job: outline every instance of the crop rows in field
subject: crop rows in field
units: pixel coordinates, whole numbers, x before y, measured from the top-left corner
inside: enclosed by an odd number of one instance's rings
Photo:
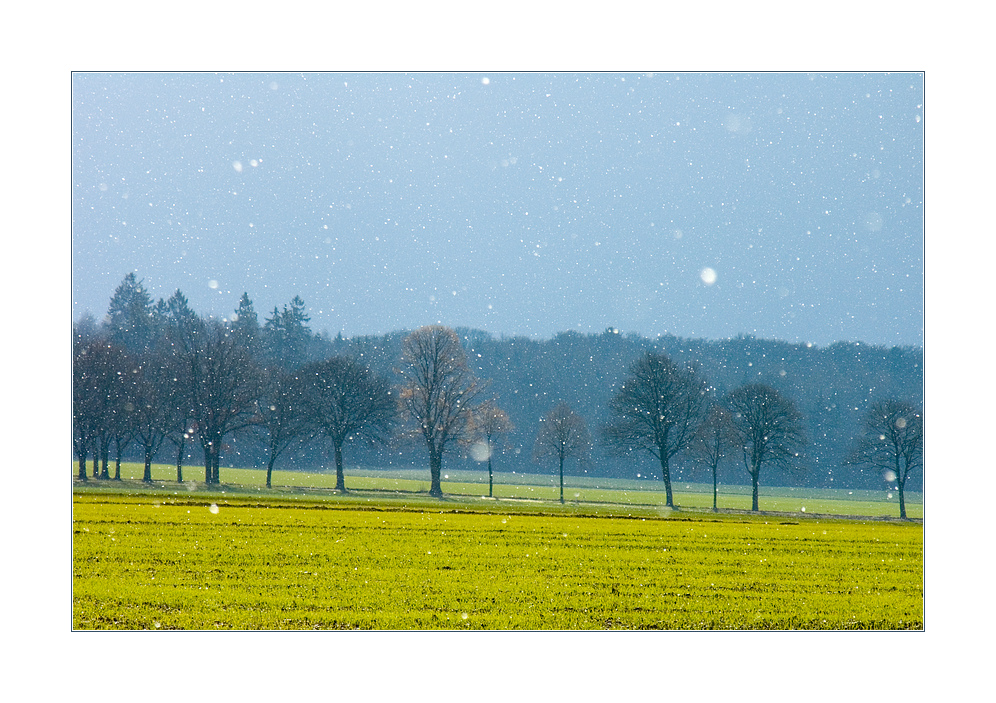
[[[839,521],[636,519],[419,509],[328,508],[320,503],[285,505],[236,498],[211,504],[195,496],[161,497],[87,494],[74,496],[73,573],[73,628],[224,629],[571,629],[634,628],[698,629],[871,628],[923,628],[922,526],[913,524]]]

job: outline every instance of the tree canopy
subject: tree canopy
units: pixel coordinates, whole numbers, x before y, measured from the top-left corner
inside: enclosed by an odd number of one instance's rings
[[[732,415],[733,432],[743,453],[744,463],[752,482],[752,511],[758,511],[758,489],[762,468],[766,465],[791,470],[799,466],[800,453],[806,441],[801,418],[794,403],[775,389],[764,384],[748,384],[730,392],[726,401]]]
[[[420,328],[407,336],[403,342],[400,373],[402,380],[400,395],[401,409],[409,423],[409,431],[422,437],[429,454],[431,482],[430,495],[442,496],[440,479],[443,453],[456,444],[466,444],[474,439],[474,415],[485,386],[476,377],[468,366],[466,354],[456,333],[450,328],[438,324]]]
[[[703,413],[707,388],[693,367],[679,367],[666,354],[649,351],[631,365],[629,375],[608,403],[615,420],[603,428],[602,435],[605,442],[617,451],[626,452],[633,450],[647,451],[659,460],[665,486],[667,507],[674,507],[670,471],[670,460],[687,447]]]
[[[923,469],[923,412],[913,404],[893,399],[875,401],[868,409],[864,418],[863,432],[849,461],[854,464],[871,468],[880,473],[887,484],[896,486],[899,493],[901,518],[906,518],[905,495],[906,483],[912,473]]]
[[[592,443],[587,423],[567,404],[561,401],[550,412],[541,419],[533,450],[533,460],[539,462],[550,460],[556,461],[559,468],[560,502],[564,504],[564,464],[567,459],[575,459],[584,464],[590,456]]]

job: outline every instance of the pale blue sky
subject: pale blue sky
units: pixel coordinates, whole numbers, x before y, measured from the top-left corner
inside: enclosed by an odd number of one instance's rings
[[[73,317],[104,314],[112,291],[128,271],[135,271],[156,299],[181,288],[198,312],[226,317],[246,290],[262,316],[300,294],[307,304],[314,329],[350,335],[408,329],[431,322],[546,338],[567,329],[722,338],[741,333],[822,345],[841,340],[888,344],[923,344],[923,78],[921,74],[689,73],[255,74],[75,74],[73,78]]]

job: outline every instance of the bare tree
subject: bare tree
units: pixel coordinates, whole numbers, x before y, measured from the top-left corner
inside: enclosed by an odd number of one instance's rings
[[[559,465],[560,491],[560,502],[564,504],[563,479],[564,460],[574,458],[581,462],[587,461],[591,448],[591,438],[586,422],[565,403],[561,402],[540,420],[540,427],[534,444],[533,459],[538,462],[548,459],[556,459]]]
[[[446,326],[433,325],[419,328],[407,336],[403,341],[400,373],[402,380],[399,402],[402,412],[410,424],[410,432],[422,438],[428,450],[431,481],[430,496],[443,497],[440,479],[443,454],[453,446],[474,440],[474,414],[478,400],[485,387],[474,375],[467,364],[465,352],[456,333]]]
[[[152,483],[152,462],[166,438],[171,421],[170,413],[175,412],[170,396],[169,370],[165,368],[159,355],[145,354],[141,363],[137,368],[138,373],[133,383],[132,410],[136,438],[143,449],[144,459],[143,482]]]
[[[687,447],[703,413],[706,396],[706,386],[693,367],[680,368],[666,354],[648,351],[631,366],[628,377],[608,404],[616,420],[602,429],[602,437],[609,447],[619,453],[635,450],[646,450],[659,460],[666,493],[666,506],[674,508],[669,462],[674,456]]]
[[[86,341],[81,339],[74,341],[73,376],[73,405],[74,447],[80,463],[81,474],[80,478],[85,480],[85,468],[86,456],[93,450],[93,478],[109,479],[109,447],[116,437],[121,438],[127,434],[127,397],[130,366],[127,353],[124,349],[100,337]]]
[[[189,361],[180,351],[181,346],[168,343],[158,349],[157,353],[162,373],[159,380],[166,386],[162,402],[170,404],[164,412],[166,439],[177,449],[176,460],[176,482],[183,483],[183,463],[186,453],[187,442],[193,440],[196,435],[192,395],[191,368]]]
[[[88,480],[87,469],[87,460],[94,442],[99,422],[99,410],[95,406],[95,400],[98,390],[99,358],[101,342],[87,339],[76,334],[73,343],[72,384],[73,388],[72,407],[73,445],[78,461],[78,479],[82,481]]]
[[[101,347],[98,359],[97,392],[95,399],[98,403],[100,421],[96,428],[95,445],[94,478],[109,479],[109,466],[110,446],[121,425],[121,415],[123,410],[125,385],[122,381],[125,369],[125,348],[112,344]],[[98,474],[97,462],[98,458],[101,466]]]
[[[205,482],[209,484],[220,483],[219,469],[223,438],[230,434],[250,426],[255,413],[260,387],[259,371],[248,352],[222,323],[213,320],[205,321],[198,320],[188,333],[178,337],[183,346],[181,353],[186,368],[184,373],[192,416],[205,457]]]
[[[124,453],[137,436],[136,397],[140,389],[139,382],[141,375],[142,358],[150,353],[146,351],[136,354],[120,349],[114,364],[114,372],[111,380],[114,388],[113,397],[107,416],[109,441],[115,446],[115,464],[114,479],[121,481],[121,466]],[[103,478],[107,478],[107,462],[105,457],[103,473]]]
[[[731,413],[734,430],[738,445],[742,448],[745,466],[752,480],[752,511],[758,511],[758,490],[761,471],[765,465],[777,466],[789,470],[795,467],[805,440],[801,417],[793,402],[771,387],[764,384],[750,384],[732,391],[727,397],[727,405]]]
[[[688,449],[693,456],[708,467],[711,471],[713,483],[713,512],[718,511],[718,465],[737,447],[737,441],[729,411],[720,404],[714,404],[705,418],[696,429]]]
[[[330,440],[334,448],[336,467],[336,490],[345,492],[342,448],[347,441],[362,437],[375,441],[387,441],[392,430],[396,412],[395,398],[389,383],[371,372],[368,368],[348,357],[339,356],[306,365],[297,373],[305,387],[306,415],[321,434]]]
[[[187,380],[190,371],[177,361],[173,359],[167,362],[167,368],[172,371],[172,375],[167,379],[172,388],[168,400],[173,404],[168,414],[169,422],[167,426],[167,438],[177,451],[175,464],[176,468],[176,479],[177,483],[183,483],[183,465],[186,454],[187,442],[192,441],[196,436],[196,426],[190,391],[190,384]]]
[[[293,445],[306,440],[311,436],[315,427],[309,412],[310,406],[306,392],[307,388],[304,381],[300,375],[288,372],[279,367],[271,367],[263,371],[263,386],[253,421],[256,428],[263,433],[268,450],[268,458],[266,478],[266,487],[271,489],[273,468],[279,456]]]
[[[865,415],[863,435],[849,460],[851,464],[868,466],[880,471],[888,484],[895,482],[898,489],[900,504],[900,517],[906,520],[905,485],[912,471],[923,470],[923,411],[908,403],[896,400],[880,400],[871,405]]]
[[[193,398],[192,367],[189,354],[196,344],[198,332],[205,324],[190,307],[186,298],[178,289],[169,299],[163,303],[166,312],[162,321],[162,334],[158,351],[163,366],[169,372],[165,379],[170,388],[169,397],[173,405],[168,414],[170,422],[167,428],[167,439],[177,448],[176,463],[177,483],[183,483],[183,466],[187,442],[197,437]],[[235,336],[238,343],[251,352],[252,346],[235,331]]]
[[[514,426],[511,422],[506,412],[498,406],[496,400],[492,399],[482,403],[478,410],[476,417],[477,427],[486,452],[489,478],[489,497],[493,497],[493,476],[492,459],[496,446],[496,439],[514,430]]]

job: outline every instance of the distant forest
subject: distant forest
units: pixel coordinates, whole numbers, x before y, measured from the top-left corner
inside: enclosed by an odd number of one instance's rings
[[[492,457],[495,473],[549,473],[550,465],[533,463],[533,449],[542,418],[563,401],[588,423],[595,440],[590,462],[569,462],[566,473],[594,476],[660,478],[660,465],[646,452],[623,457],[610,453],[598,440],[598,429],[611,424],[610,402],[634,362],[649,350],[666,354],[679,366],[693,365],[716,399],[745,384],[764,383],[792,401],[802,417],[807,442],[794,472],[772,471],[763,484],[856,489],[892,488],[880,470],[851,464],[847,460],[863,432],[862,419],[872,403],[891,398],[923,408],[923,349],[917,346],[887,347],[844,341],[824,347],[744,336],[723,340],[687,339],[669,335],[650,338],[610,329],[592,335],[569,331],[544,341],[456,327],[470,368],[514,426],[497,446]],[[307,364],[335,357],[348,357],[391,385],[397,384],[403,342],[410,331],[401,330],[383,335],[346,338],[312,331],[305,302],[298,297],[282,307],[259,314],[246,293],[226,320],[202,320],[178,289],[169,299],[154,301],[134,274],[128,274],[113,295],[106,315],[101,321],[88,314],[74,322],[74,449],[110,462],[112,475],[115,459],[142,462],[151,451],[156,462],[203,467],[206,459],[193,427],[181,426],[178,433],[143,442],[133,424],[115,432],[102,429],[94,415],[129,417],[141,409],[136,399],[115,402],[94,389],[93,355],[81,356],[86,349],[117,350],[126,359],[143,359],[144,368],[169,369],[171,355],[181,354],[180,333],[194,323],[207,324],[236,340],[245,360],[259,370],[277,368],[291,373]],[[424,445],[415,440],[373,443],[356,439],[348,445],[347,466],[428,469]],[[218,447],[223,466],[267,467],[271,446],[251,417],[225,436]],[[278,470],[335,470],[328,442],[291,442],[274,466]],[[712,481],[711,470],[684,453],[672,460],[671,481]],[[751,483],[742,458],[733,453],[719,466],[720,483],[745,485]],[[445,470],[478,470],[487,478],[487,468],[466,449],[445,455]],[[911,476],[905,490],[922,491],[922,471]],[[119,378],[128,375],[127,364],[110,374]],[[201,477],[194,468],[189,478]]]

